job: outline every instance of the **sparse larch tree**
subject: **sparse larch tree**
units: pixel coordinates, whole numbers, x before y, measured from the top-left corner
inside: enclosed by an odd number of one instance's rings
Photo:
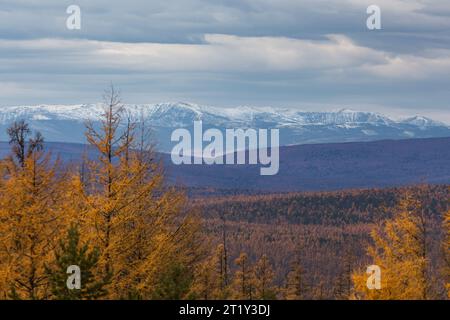
[[[277,296],[277,292],[276,288],[273,283],[274,281],[274,272],[268,256],[264,254],[258,261],[254,267],[255,287],[256,299],[261,300],[274,300]]]
[[[21,121],[12,125],[8,130],[12,151],[12,155],[1,162],[0,205],[0,290],[2,298],[25,299],[43,299],[48,297],[48,280],[45,270],[45,263],[49,261],[53,249],[61,232],[64,228],[64,214],[61,209],[60,204],[65,189],[63,179],[64,175],[59,170],[58,161],[51,161],[51,154],[43,152],[43,137],[37,133],[34,138],[27,139],[32,133],[25,122]]]
[[[234,274],[234,278],[232,286],[233,288],[233,292],[232,296],[234,299],[251,300],[255,299],[255,283],[254,274],[247,255],[246,253],[241,253],[239,257],[235,260],[238,270]]]

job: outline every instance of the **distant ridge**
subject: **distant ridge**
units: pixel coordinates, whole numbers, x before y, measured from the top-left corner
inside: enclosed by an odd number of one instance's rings
[[[450,184],[450,138],[432,138],[428,139],[387,140],[379,141],[307,145],[282,147],[280,151],[280,170],[277,176],[259,176],[259,166],[237,165],[188,165],[174,166],[170,160],[170,156],[166,154],[160,154],[168,176],[168,182],[192,188],[207,188],[237,190],[249,190],[270,192],[309,191],[326,191],[348,189],[390,187],[418,184],[422,183],[435,184]],[[47,143],[47,147],[52,151],[55,156],[59,154],[63,160],[75,162],[80,161],[83,152],[88,151],[91,157],[95,157],[95,153],[84,145],[63,143]],[[0,145],[0,156],[4,157],[9,151],[9,145],[3,141]]]
[[[393,139],[450,137],[450,127],[443,123],[421,116],[415,116],[402,120],[394,120],[378,113],[357,111],[346,109],[330,112],[308,112],[290,108],[256,107],[221,108],[210,106],[202,106],[190,103],[179,102],[147,105],[125,105],[126,112],[137,119],[142,117],[153,130],[160,151],[167,152],[171,150],[170,133],[177,128],[191,128],[195,120],[202,120],[205,128],[213,127],[223,130],[227,128],[280,128],[280,145],[290,145],[343,142],[370,141]],[[79,143],[85,143],[84,130],[84,121],[88,119],[95,123],[99,121],[102,113],[102,104],[86,104],[84,105],[50,105],[28,106],[0,106],[0,140],[6,141],[5,130],[10,123],[18,119],[24,119],[29,122],[32,128],[41,131],[48,141]]]

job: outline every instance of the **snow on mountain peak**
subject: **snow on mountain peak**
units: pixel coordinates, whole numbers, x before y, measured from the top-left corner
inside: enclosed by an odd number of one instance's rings
[[[445,126],[445,124],[431,119],[426,117],[416,115],[416,116],[405,119],[402,122],[401,120],[402,123],[416,126],[420,127],[439,126]]]
[[[190,128],[195,120],[202,120],[205,127],[214,127],[223,130],[230,128],[258,128],[263,129],[280,128],[280,145],[361,141],[370,141],[382,139],[396,139],[442,137],[450,136],[450,127],[427,118],[417,116],[400,121],[396,121],[377,113],[357,111],[349,109],[324,112],[303,111],[293,108],[260,107],[244,106],[233,108],[224,108],[200,105],[186,102],[165,102],[167,103],[125,105],[126,113],[136,119],[143,117],[148,125],[152,127],[160,151],[169,152],[172,146],[169,133],[176,128]],[[39,130],[45,137],[49,141],[85,143],[84,128],[84,120],[90,120],[98,123],[104,111],[102,103],[95,104],[49,105],[0,107],[0,141],[7,141],[6,128],[14,121],[23,119],[30,123],[30,127],[34,130]]]
[[[256,127],[261,123],[275,127],[318,125],[347,125],[356,126],[365,124],[378,125],[391,125],[399,123],[420,127],[437,126],[442,126],[443,124],[421,116],[417,116],[398,122],[378,113],[357,111],[345,108],[333,112],[322,112],[302,111],[292,108],[256,107],[244,106],[233,108],[223,108],[211,106],[204,106],[187,102],[166,102],[155,104],[129,105],[124,106],[129,113],[136,117],[144,116],[151,124],[168,127],[191,125],[193,120],[202,120],[213,125],[237,125],[247,127]],[[20,106],[0,107],[0,123],[5,125],[17,119],[36,121],[69,120],[74,121],[99,120],[103,112],[102,103],[94,104],[54,105]]]

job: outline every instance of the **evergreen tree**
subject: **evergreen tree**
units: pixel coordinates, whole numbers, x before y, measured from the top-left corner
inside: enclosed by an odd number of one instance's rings
[[[152,299],[163,300],[181,300],[187,298],[190,291],[193,280],[193,275],[189,268],[185,267],[182,263],[174,262],[165,271],[160,274],[155,288],[153,289]]]
[[[109,275],[105,275],[97,269],[100,254],[98,248],[90,249],[87,243],[85,244],[80,243],[80,235],[77,226],[72,225],[68,231],[66,239],[61,240],[59,246],[55,251],[55,258],[53,262],[50,266],[46,266],[46,272],[49,279],[52,298],[60,300],[88,300],[101,298],[107,294],[105,287],[109,281]],[[69,289],[67,286],[67,277],[68,279],[67,268],[72,265],[79,266],[81,273],[81,289]]]

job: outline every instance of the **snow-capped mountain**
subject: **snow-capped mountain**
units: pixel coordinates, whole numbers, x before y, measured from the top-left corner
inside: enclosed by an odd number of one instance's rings
[[[307,112],[288,108],[256,107],[222,108],[184,103],[163,103],[151,105],[125,105],[125,111],[135,119],[143,118],[154,130],[154,135],[160,151],[169,151],[173,145],[170,141],[171,132],[177,128],[191,128],[194,120],[202,120],[204,128],[218,128],[223,130],[227,128],[280,128],[280,145],[339,142],[368,141],[387,139],[450,137],[450,126],[421,116],[412,117],[401,121],[397,121],[377,113],[356,111],[345,109],[334,112]],[[103,112],[103,106],[99,104],[88,104],[84,105],[53,105],[0,107],[0,140],[7,140],[6,129],[14,120],[25,119],[33,129],[41,131],[48,141],[84,143],[84,122],[89,119],[95,123],[99,121]]]

